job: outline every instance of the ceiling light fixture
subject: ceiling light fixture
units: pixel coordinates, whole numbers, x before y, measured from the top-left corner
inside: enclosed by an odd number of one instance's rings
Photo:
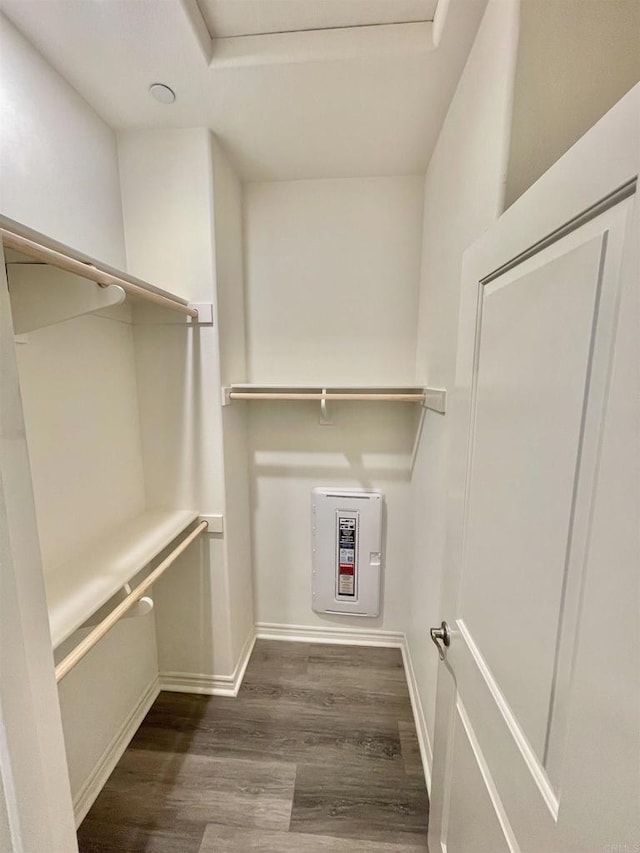
[[[159,83],[154,83],[149,86],[149,91],[154,99],[163,104],[171,104],[175,102],[176,98],[175,92],[167,85]]]

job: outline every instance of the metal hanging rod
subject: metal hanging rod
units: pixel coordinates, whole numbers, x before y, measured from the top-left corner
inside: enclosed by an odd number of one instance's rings
[[[63,270],[77,275],[102,286],[117,285],[130,295],[137,297],[193,318],[198,318],[198,310],[183,302],[142,286],[120,274],[116,275],[94,264],[85,262],[4,228],[0,228],[0,235],[3,245],[20,252],[32,258]]]
[[[56,681],[60,682],[114,626],[145,594],[150,588],[187,548],[196,539],[208,529],[208,521],[201,521],[160,564],[97,625],[89,633],[55,668]]]

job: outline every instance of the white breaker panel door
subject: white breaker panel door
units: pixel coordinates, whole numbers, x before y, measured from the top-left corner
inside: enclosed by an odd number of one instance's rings
[[[312,494],[312,607],[316,612],[337,613],[374,617],[379,614],[381,569],[383,496],[380,492],[346,491],[324,488],[314,488]]]

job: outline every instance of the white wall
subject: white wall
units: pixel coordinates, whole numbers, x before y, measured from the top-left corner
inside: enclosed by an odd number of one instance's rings
[[[256,618],[259,623],[403,630],[408,602],[406,581],[410,563],[410,468],[418,414],[416,407],[378,404],[343,404],[331,406],[333,426],[320,426],[318,404],[248,403],[253,515],[253,558]],[[305,181],[246,185],[245,192],[245,231],[248,379],[255,382],[411,383],[414,379],[416,322],[422,209],[422,180],[413,177]],[[311,610],[310,498],[313,485],[382,489],[387,497],[387,534],[382,615],[376,619],[319,615]]]
[[[177,322],[153,310],[136,310],[135,347],[147,501],[150,505],[192,508],[202,513],[225,514],[225,536],[207,535],[202,546],[191,549],[155,587],[159,665],[164,677],[194,678],[206,688],[215,678],[233,675],[240,650],[252,628],[251,585],[244,528],[236,532],[248,515],[242,507],[242,470],[229,470],[225,477],[225,461],[246,456],[241,433],[223,439],[219,338],[228,318],[233,327],[224,359],[236,360],[243,349],[241,290],[239,307],[233,295],[241,280],[240,184],[207,129],[193,129],[158,131],[122,131],[118,138],[124,217],[129,271],[194,301],[214,303],[215,323],[192,329],[185,321]],[[218,184],[219,198],[214,204],[214,184]],[[233,343],[237,332],[240,347]],[[227,489],[231,500],[227,512]]]
[[[0,766],[2,810],[8,820],[11,839],[0,846],[3,851],[16,849],[49,850],[53,853],[71,853],[76,847],[70,787],[66,779],[66,761],[52,660],[50,636],[36,527],[35,507],[30,479],[28,452],[22,412],[9,297],[4,267],[4,255],[0,246],[0,437],[0,665]]]
[[[256,619],[258,623],[373,629],[400,631],[405,629],[410,596],[409,581],[411,558],[411,457],[418,415],[411,406],[368,403],[345,403],[332,407],[333,426],[318,426],[319,406],[311,403],[252,403],[249,416],[253,511],[253,558]],[[386,533],[382,612],[379,618],[346,617],[314,613],[311,608],[311,489],[315,486],[382,490],[386,497]]]
[[[92,109],[45,61],[0,13],[0,55],[2,59],[2,74],[0,78],[0,208],[3,214],[90,255],[121,268],[125,266],[121,208],[118,187],[118,164],[113,132]]]
[[[30,332],[24,338],[28,342],[17,347],[24,414],[26,423],[40,541],[45,574],[77,553],[79,540],[88,542],[144,510],[145,498],[138,417],[132,325],[93,315],[75,319]]]
[[[221,382],[227,384],[246,376],[243,228],[243,192],[241,183],[218,140],[214,138],[212,153],[217,308]],[[254,634],[254,615],[251,554],[247,414],[246,407],[236,405],[222,408],[222,431],[224,466],[225,515],[224,543],[229,574],[229,594],[232,659],[237,661],[246,642]]]
[[[414,378],[422,187],[419,177],[403,177],[299,181],[247,184],[245,198],[248,382],[343,383],[411,383]]]
[[[640,2],[634,0],[522,0],[520,34],[515,84],[513,124],[506,201],[509,205],[519,196],[640,80]]]
[[[28,343],[20,347],[20,369],[44,566],[54,565],[84,543],[78,537],[78,520],[88,538],[141,506],[144,498],[138,433],[131,329],[118,322],[97,317],[81,319],[27,335]],[[111,264],[125,266],[116,141],[113,133],[95,113],[4,19],[0,17],[2,63],[0,140],[2,213]],[[131,712],[132,696],[141,695],[157,672],[153,620],[144,619],[116,627],[107,644],[96,649],[64,683],[60,693],[73,795],[77,795],[112,739]],[[108,389],[110,400],[106,410],[100,392]],[[75,541],[69,519],[76,523]]]
[[[193,508],[206,512],[220,512],[224,497],[220,447],[209,437],[221,435],[220,405],[214,389],[219,384],[218,323],[192,330],[183,319],[157,308],[136,307],[135,339],[145,475],[148,505]],[[203,129],[159,131],[129,130],[117,134],[128,267],[130,273],[197,303],[215,301],[215,269],[210,134]]]
[[[519,6],[517,0],[490,0],[469,58],[449,110],[426,175],[417,366],[419,379],[433,386],[452,389],[454,385],[460,277],[464,250],[498,217],[502,209],[508,152]],[[448,616],[440,612],[440,592],[444,553],[449,425],[447,418],[428,411],[421,439],[412,482],[415,512],[415,548],[412,556],[413,572],[410,624],[407,634],[430,739],[433,733],[438,656],[428,637],[428,629]]]
[[[79,318],[28,333],[17,351],[44,576],[110,529],[144,511],[145,497],[137,402],[133,333],[130,323],[95,315]],[[60,684],[59,691],[72,791],[77,800],[109,745],[157,676],[158,669],[153,615],[121,622]],[[79,640],[76,635],[55,654],[58,660]]]

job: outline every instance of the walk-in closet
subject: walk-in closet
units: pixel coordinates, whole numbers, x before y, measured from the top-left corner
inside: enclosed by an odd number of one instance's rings
[[[638,600],[639,273],[640,3],[628,0],[0,0],[0,853],[507,853],[631,853],[639,843],[640,659]]]

